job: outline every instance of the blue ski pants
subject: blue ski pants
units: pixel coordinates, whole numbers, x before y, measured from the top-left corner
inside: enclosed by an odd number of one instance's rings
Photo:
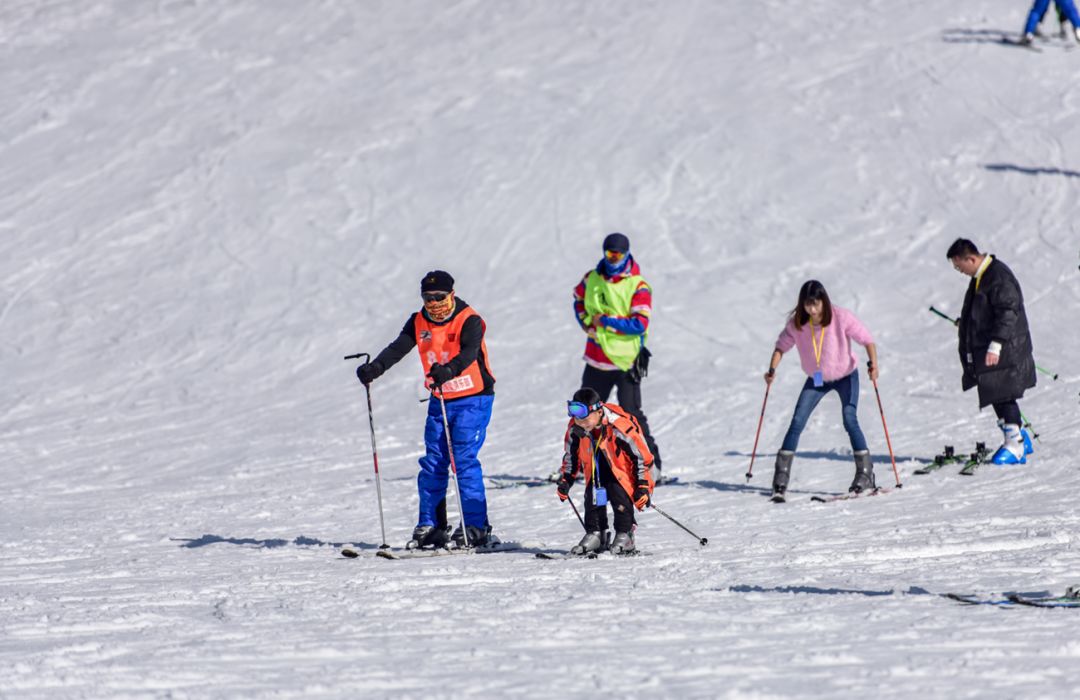
[[[1029,15],[1025,26],[1024,33],[1033,33],[1039,22],[1047,11],[1051,0],[1035,0]],[[1054,0],[1055,4],[1066,16],[1072,24],[1074,28],[1080,27],[1080,15],[1077,10],[1074,0]]]
[[[853,451],[863,451],[868,449],[865,437],[858,423],[857,412],[859,389],[858,370],[838,380],[824,383],[822,387],[815,387],[812,378],[808,378],[802,389],[789,427],[780,449],[792,452],[796,451],[800,436],[813,411],[824,396],[831,391],[836,391],[841,399],[843,425],[848,434]]]
[[[487,428],[492,412],[494,395],[478,395],[452,400],[445,403],[466,526],[481,528],[488,526],[486,498],[481,465],[478,454],[485,441]],[[438,524],[436,513],[440,504],[445,500],[448,486],[450,462],[440,400],[433,395],[429,402],[424,434],[426,453],[419,461],[420,470],[417,479],[419,498],[419,511],[418,526]]]

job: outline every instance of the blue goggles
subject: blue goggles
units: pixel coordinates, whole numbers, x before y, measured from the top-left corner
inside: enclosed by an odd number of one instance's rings
[[[593,412],[601,409],[603,405],[601,401],[591,405],[576,401],[567,401],[567,412],[569,417],[579,419],[585,419]]]

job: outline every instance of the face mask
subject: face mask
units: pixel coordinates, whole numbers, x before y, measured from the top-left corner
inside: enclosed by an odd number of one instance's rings
[[[449,317],[454,308],[454,298],[452,293],[441,293],[435,292],[422,295],[424,299],[424,309],[428,316],[434,321],[438,322],[444,320]]]

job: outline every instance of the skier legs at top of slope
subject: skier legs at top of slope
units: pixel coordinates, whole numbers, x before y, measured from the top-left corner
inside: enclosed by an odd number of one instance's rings
[[[1028,15],[1022,34],[1021,43],[1030,44],[1034,37],[1039,23],[1045,15],[1050,4],[1050,0],[1035,0]],[[1080,42],[1080,15],[1075,4],[1074,0],[1054,0],[1060,16],[1064,16],[1068,18],[1073,27],[1073,33],[1076,41]]]
[[[612,390],[616,389],[619,406],[637,419],[654,460],[654,478],[661,484],[662,461],[642,406],[641,383],[647,373],[649,353],[646,344],[652,308],[652,289],[641,275],[639,266],[631,254],[629,238],[621,233],[612,233],[605,237],[603,244],[604,257],[582,279],[573,291],[575,315],[581,329],[588,335],[584,355],[585,367],[580,386],[594,389],[603,401],[607,401]]]
[[[876,346],[870,333],[852,312],[832,304],[823,285],[815,280],[808,280],[800,289],[798,301],[776,343],[765,378],[766,384],[771,384],[783,355],[793,347],[798,349],[802,367],[808,377],[800,393],[792,419],[776,459],[773,483],[773,499],[780,502],[784,499],[799,438],[812,412],[823,397],[831,391],[836,391],[841,399],[843,424],[851,442],[857,472],[848,492],[859,493],[876,488],[871,457],[857,418],[857,409],[859,389],[858,362],[851,345],[853,341],[865,347],[870,361],[869,377],[875,381],[879,373]]]
[[[980,409],[992,404],[1003,434],[1003,443],[990,460],[997,465],[1026,464],[1026,455],[1033,453],[1030,437],[1024,428],[1018,401],[1027,389],[1035,386],[1037,380],[1030,333],[1021,288],[1013,272],[1001,261],[988,254],[981,253],[971,240],[959,238],[948,248],[947,257],[956,270],[972,278],[967,289],[959,322],[959,353],[963,369],[962,384],[964,392],[977,386]]]
[[[654,485],[651,473],[653,458],[640,426],[634,417],[620,407],[602,402],[596,390],[583,388],[577,391],[567,405],[569,420],[564,437],[564,450],[557,490],[559,500],[566,501],[578,474],[585,473],[585,536],[570,552],[585,555],[600,551],[605,545],[608,526],[607,505],[611,506],[614,518],[615,535],[610,547],[615,554],[628,554],[635,551],[634,532],[635,527],[634,508],[642,510],[648,505]]]
[[[484,443],[493,405],[495,379],[491,371],[485,339],[486,325],[480,316],[463,300],[455,296],[453,278],[445,271],[435,270],[426,274],[421,282],[422,308],[410,316],[398,336],[373,361],[357,368],[357,377],[367,386],[416,347],[419,353],[428,388],[433,392],[429,403],[424,435],[426,453],[419,461],[420,470],[417,479],[419,498],[419,517],[408,547],[445,546],[451,540],[461,546],[468,534],[468,545],[490,545],[498,542],[488,521],[486,496],[478,453]],[[440,396],[445,400],[446,417],[453,449],[466,533],[460,527],[451,535],[447,521],[445,501],[448,484],[450,462]]]

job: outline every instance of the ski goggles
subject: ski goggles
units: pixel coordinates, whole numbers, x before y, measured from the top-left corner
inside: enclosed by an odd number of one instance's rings
[[[567,412],[569,417],[577,419],[585,419],[593,412],[601,409],[603,405],[601,401],[591,405],[578,401],[567,401]]]
[[[605,250],[604,253],[606,260],[611,263],[619,263],[626,257],[626,253],[621,251],[611,250]]]
[[[450,292],[426,292],[421,295],[424,302],[427,303],[442,302],[452,293]]]

